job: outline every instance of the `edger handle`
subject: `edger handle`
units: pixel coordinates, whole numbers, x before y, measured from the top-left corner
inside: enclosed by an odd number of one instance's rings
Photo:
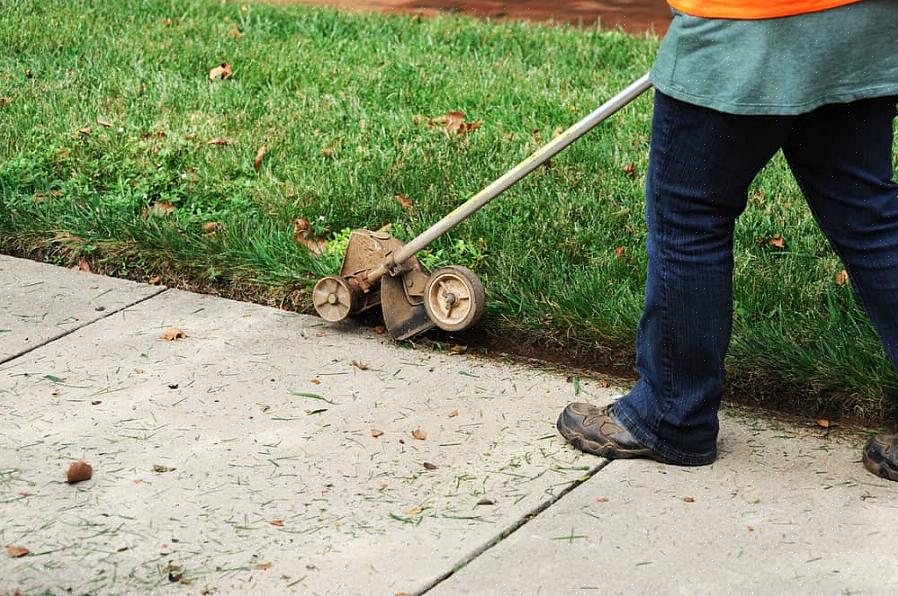
[[[388,273],[389,269],[401,264],[444,234],[469,217],[488,203],[579,139],[599,124],[636,99],[652,86],[649,80],[649,73],[640,78],[547,144],[488,186],[465,202],[408,243],[392,257],[389,262],[368,273],[368,281],[373,282]]]

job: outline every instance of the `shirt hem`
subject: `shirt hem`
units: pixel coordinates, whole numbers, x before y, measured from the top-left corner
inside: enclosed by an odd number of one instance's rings
[[[890,83],[866,87],[849,91],[827,93],[801,103],[733,102],[700,94],[691,93],[683,89],[657,81],[654,77],[650,77],[652,82],[656,89],[669,96],[681,101],[722,112],[737,115],[774,115],[791,116],[807,113],[826,105],[850,103],[859,100],[898,95],[898,83]]]

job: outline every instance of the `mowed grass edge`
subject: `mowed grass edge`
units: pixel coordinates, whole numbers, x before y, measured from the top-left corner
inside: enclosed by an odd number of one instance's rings
[[[657,49],[657,39],[591,29],[480,21],[459,17],[421,18],[349,14],[317,9],[197,0],[90,1],[24,0],[4,5],[0,25],[0,248],[67,264],[86,257],[107,273],[125,276],[161,274],[166,282],[218,286],[233,294],[307,309],[306,293],[318,277],[336,272],[346,228],[390,226],[395,235],[407,240],[647,70]],[[591,346],[630,358],[641,307],[646,263],[643,188],[652,102],[645,96],[433,246],[424,257],[429,264],[463,264],[479,272],[488,287],[490,327],[575,347]],[[824,412],[880,420],[891,411],[898,380],[848,285],[839,276],[842,268],[816,226],[780,156],[756,182],[736,233],[735,328],[728,370],[741,385],[782,383],[784,403],[800,396],[809,415]],[[467,135],[449,134],[426,119],[457,110],[483,126]],[[317,235],[336,240],[321,257],[294,240],[294,222],[304,217]],[[224,61],[232,66],[232,78],[209,82],[209,70]],[[252,161],[262,145],[269,148],[257,172]],[[413,205],[404,208],[394,195],[409,197]]]

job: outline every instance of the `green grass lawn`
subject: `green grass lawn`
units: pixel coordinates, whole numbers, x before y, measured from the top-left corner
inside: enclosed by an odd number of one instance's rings
[[[649,68],[659,42],[612,32],[520,24],[498,24],[453,17],[431,19],[348,15],[329,11],[205,0],[21,0],[1,5],[0,38],[0,249],[69,264],[86,258],[104,273],[127,276],[161,276],[166,283],[220,287],[225,293],[306,308],[305,293],[319,276],[336,272],[346,228],[391,226],[394,234],[407,240]],[[433,246],[425,262],[465,264],[481,274],[488,289],[491,327],[630,356],[641,305],[646,261],[643,186],[651,111],[650,97],[644,97]],[[784,403],[800,394],[809,415],[823,410],[878,420],[888,413],[898,381],[847,284],[835,283],[842,268],[815,225],[780,156],[755,183],[748,210],[737,226],[736,320],[729,369],[742,385],[779,383]],[[467,135],[449,135],[425,122],[455,109],[483,126]],[[294,221],[307,218],[317,233],[335,241],[320,258],[294,240]],[[209,70],[226,61],[234,76],[209,83]],[[253,160],[262,145],[270,147],[257,172]],[[397,193],[413,200],[408,209],[393,198]],[[784,249],[770,242],[782,235]]]

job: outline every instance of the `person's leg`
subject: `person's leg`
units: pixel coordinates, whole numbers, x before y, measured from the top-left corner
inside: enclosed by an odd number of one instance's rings
[[[844,264],[856,293],[877,331],[894,366],[898,369],[898,186],[893,178],[893,125],[898,97],[887,97],[825,107],[798,118],[792,134],[784,147],[784,153],[820,226]],[[870,471],[898,481],[898,437],[880,437],[869,442],[863,456]]]
[[[794,117],[734,116],[681,102],[656,92],[649,168],[646,189],[649,257],[645,309],[638,329],[637,368],[641,378],[633,390],[613,405],[613,422],[629,432],[640,445],[667,461],[696,465],[710,463],[716,457],[717,415],[724,383],[723,363],[730,338],[732,310],[732,251],[734,223],[745,207],[750,183],[788,137]],[[576,447],[610,457],[647,457],[643,454],[630,455],[599,445],[597,438],[603,414],[572,403],[559,419],[557,428]]]

